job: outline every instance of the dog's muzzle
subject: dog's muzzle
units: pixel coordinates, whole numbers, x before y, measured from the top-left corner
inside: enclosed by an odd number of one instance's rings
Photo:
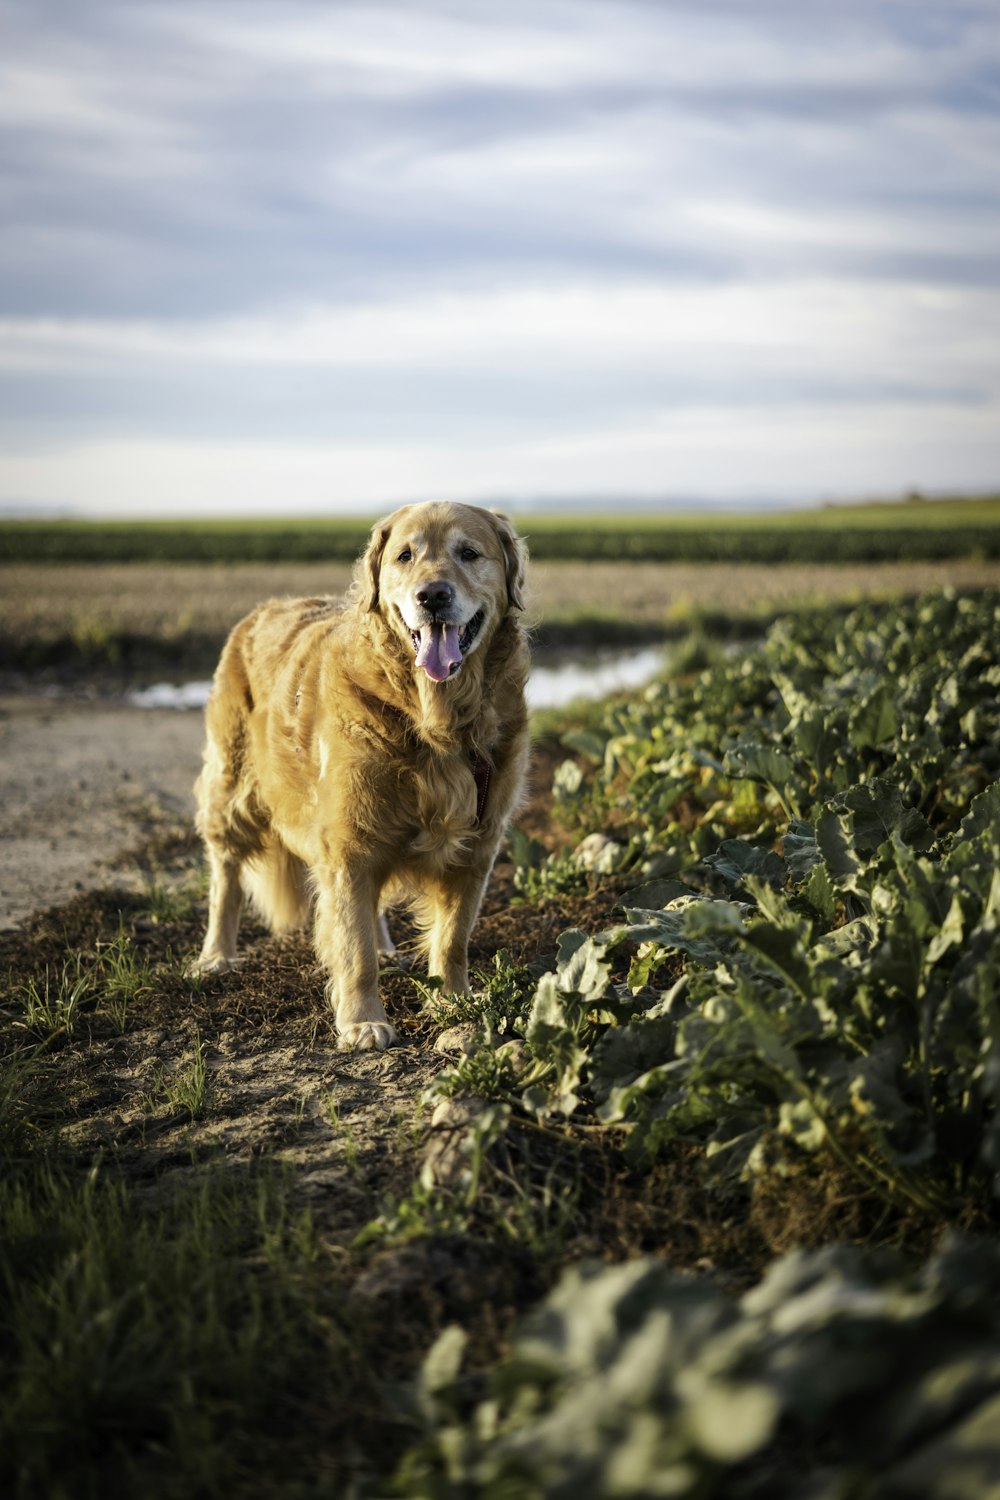
[[[461,666],[465,655],[478,635],[485,618],[485,612],[481,609],[463,626],[456,622],[434,615],[418,627],[409,626],[416,655],[416,666],[423,669],[434,682],[442,682],[455,675]]]

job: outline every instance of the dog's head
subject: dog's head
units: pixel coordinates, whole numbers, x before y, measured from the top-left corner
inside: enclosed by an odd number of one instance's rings
[[[435,682],[443,682],[458,673],[467,657],[487,641],[510,610],[523,608],[522,596],[526,550],[505,515],[454,502],[430,502],[404,507],[375,526],[361,564],[369,609],[380,611],[388,624],[413,651],[415,664]]]

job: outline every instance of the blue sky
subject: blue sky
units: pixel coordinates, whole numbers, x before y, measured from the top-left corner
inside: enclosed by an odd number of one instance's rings
[[[831,498],[1000,487],[1000,5],[978,1],[802,0],[545,0],[455,4],[237,0],[0,0],[0,507],[112,514],[362,513],[428,495],[517,503],[567,497],[805,503]]]

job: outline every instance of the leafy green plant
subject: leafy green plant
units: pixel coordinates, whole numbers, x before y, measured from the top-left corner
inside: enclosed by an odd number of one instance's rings
[[[540,841],[525,835],[521,830],[513,829],[510,836],[510,851],[514,869],[514,885],[523,898],[530,902],[549,899],[587,889],[586,873],[575,863],[570,849],[551,853]]]
[[[994,592],[972,597],[935,594],[907,606],[864,605],[840,620],[831,610],[799,613],[777,621],[761,645],[716,664],[691,679],[663,681],[629,703],[615,703],[601,722],[566,738],[566,745],[593,768],[563,809],[564,819],[581,834],[609,829],[630,849],[630,862],[647,878],[670,874],[703,858],[730,836],[769,845],[792,818],[804,818],[808,807],[873,778],[889,776],[908,804],[918,807],[938,830],[955,826],[972,796],[1000,775],[1000,666],[1000,599]]]
[[[502,949],[493,955],[490,967],[473,971],[473,992],[466,994],[451,994],[429,987],[424,990],[425,1006],[439,1026],[446,1027],[465,1021],[473,1021],[482,1026],[485,1032],[504,1038],[522,1034],[537,978],[544,966],[515,965],[508,949]]]
[[[410,1449],[397,1476],[395,1492],[415,1500],[457,1500],[473,1494],[487,1500],[570,1500],[570,1496],[699,1499],[737,1494],[751,1500],[788,1500],[804,1494],[849,1494],[861,1500],[982,1493],[977,1484],[1000,1466],[1000,1362],[997,1358],[1000,1253],[995,1246],[954,1240],[915,1275],[897,1263],[840,1248],[791,1255],[776,1263],[760,1285],[736,1301],[703,1279],[677,1275],[661,1262],[641,1259],[608,1269],[594,1264],[571,1268],[515,1336],[511,1355],[490,1374],[488,1391],[469,1412],[469,1387],[460,1374],[467,1337],[455,1326],[441,1334],[424,1363],[418,1394],[426,1436]]]
[[[542,976],[519,1027],[528,1055],[519,1077],[522,1109],[539,1121],[596,1120],[623,1130],[633,1160],[648,1160],[680,1143],[700,1143],[710,1164],[733,1188],[754,1175],[783,1172],[804,1157],[826,1155],[888,1202],[947,1220],[986,1200],[1000,1164],[1000,942],[1000,737],[1000,597],[988,593],[973,599],[940,594],[888,611],[865,605],[832,631],[829,611],[780,622],[760,647],[684,683],[666,682],[566,738],[577,759],[563,813],[581,832],[608,831],[645,882],[622,902],[624,921],[595,937],[565,933],[553,971]]]
[[[427,1098],[448,1098],[469,1094],[488,1100],[507,1101],[514,1097],[517,1081],[517,1072],[509,1056],[505,1051],[494,1048],[488,1040],[460,1058],[452,1065],[442,1070],[436,1077]]]

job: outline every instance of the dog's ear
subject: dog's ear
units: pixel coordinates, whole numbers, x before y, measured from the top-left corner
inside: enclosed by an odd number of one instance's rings
[[[511,606],[519,610],[524,610],[523,591],[527,559],[527,547],[523,540],[516,534],[512,522],[505,514],[494,510],[491,514],[505,553],[508,601]]]
[[[377,522],[372,530],[366,550],[362,557],[360,566],[363,585],[369,611],[375,611],[379,604],[379,587],[382,558],[391,528],[387,521]]]

